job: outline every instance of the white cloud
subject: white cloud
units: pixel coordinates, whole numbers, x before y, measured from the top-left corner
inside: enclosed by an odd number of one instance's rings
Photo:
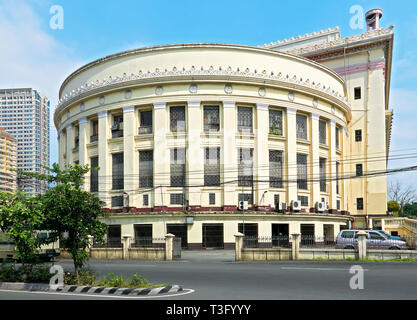
[[[32,8],[23,1],[2,1],[0,7],[0,88],[34,87],[51,99],[51,162],[57,162],[57,137],[53,121],[53,112],[58,99],[58,92],[60,84],[69,74],[84,63],[79,58],[74,58],[70,48],[59,42],[41,28],[42,20],[35,13]]]

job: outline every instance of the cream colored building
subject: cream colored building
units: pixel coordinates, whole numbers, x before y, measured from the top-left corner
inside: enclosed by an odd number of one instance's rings
[[[92,62],[77,70],[66,79],[60,89],[60,99],[54,118],[59,140],[59,164],[78,163],[101,168],[86,179],[85,189],[96,194],[106,203],[110,216],[106,221],[112,225],[110,238],[122,235],[161,237],[168,232],[177,233],[190,248],[233,246],[235,233],[244,229],[247,234],[267,237],[297,232],[332,238],[343,228],[350,226],[354,217],[386,214],[386,179],[384,175],[366,176],[367,172],[386,169],[391,113],[387,110],[393,34],[391,29],[374,29],[357,37],[341,39],[337,28],[262,47],[219,44],[186,44],[149,47],[118,53]],[[241,212],[237,206],[242,199],[249,202],[249,209]],[[377,154],[384,160],[369,164],[367,158]],[[288,206],[288,210],[276,212],[283,204]]]
[[[0,191],[5,192],[15,192],[17,188],[17,179],[15,170],[18,168],[16,163],[17,159],[17,140],[10,134],[0,127]]]

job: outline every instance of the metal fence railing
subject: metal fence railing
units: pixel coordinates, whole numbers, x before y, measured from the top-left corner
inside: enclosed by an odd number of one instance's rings
[[[121,240],[122,239],[114,238],[109,238],[108,240],[107,238],[103,245],[99,243],[94,241],[92,247],[95,248],[122,248],[123,246]]]
[[[300,248],[335,248],[336,246],[336,242],[334,237],[328,236],[321,237],[312,235],[301,235],[300,242]]]
[[[291,236],[282,236],[262,237],[246,236],[244,237],[243,238],[243,248],[280,248],[278,247],[285,248],[290,248],[291,246]]]
[[[165,238],[142,237],[141,237],[137,237],[132,241],[131,246],[133,248],[165,248]]]

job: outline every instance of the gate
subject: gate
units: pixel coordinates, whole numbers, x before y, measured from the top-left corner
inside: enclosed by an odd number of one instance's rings
[[[224,237],[223,224],[203,224],[203,248],[210,248],[223,249],[224,247]]]
[[[173,241],[173,259],[180,259],[181,257],[181,249],[182,245],[181,238],[179,238],[175,237]]]

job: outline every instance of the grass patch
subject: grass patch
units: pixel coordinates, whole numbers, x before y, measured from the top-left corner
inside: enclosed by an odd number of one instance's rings
[[[77,278],[74,273],[66,271],[64,275],[64,284],[69,285],[97,286],[109,287],[130,288],[153,288],[157,287],[166,286],[165,284],[161,285],[154,285],[150,284],[148,280],[139,274],[135,273],[130,280],[124,279],[123,275],[116,275],[113,273],[109,273],[99,278],[97,276],[92,270],[87,269],[80,271]]]

